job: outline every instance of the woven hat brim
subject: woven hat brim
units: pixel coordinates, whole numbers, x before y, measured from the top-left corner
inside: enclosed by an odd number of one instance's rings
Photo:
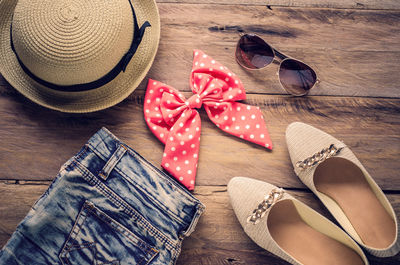
[[[34,102],[45,107],[63,112],[78,113],[83,113],[101,110],[112,106],[120,102],[131,94],[144,79],[152,64],[158,49],[160,34],[160,20],[157,6],[154,0],[142,0],[132,1],[138,20],[140,26],[146,19],[152,26],[147,28],[140,45],[125,71],[120,73],[115,79],[103,86],[92,90],[80,92],[64,92],[51,89],[39,84],[29,77],[21,68],[14,53],[11,48],[10,41],[10,25],[17,0],[0,0],[0,72],[7,81],[19,92]]]

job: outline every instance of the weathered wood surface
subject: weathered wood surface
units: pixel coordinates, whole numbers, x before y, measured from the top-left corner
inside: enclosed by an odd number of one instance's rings
[[[187,3],[200,4],[198,3],[207,4],[226,4],[230,5],[234,4],[245,5],[256,5],[267,6],[268,8],[281,7],[306,7],[329,8],[335,8],[358,9],[386,9],[391,10],[396,9],[400,9],[400,5],[399,1],[393,0],[360,0],[356,1],[352,0],[326,0],[322,1],[306,0],[216,0],[218,1],[210,0],[157,0],[158,3]]]
[[[194,194],[198,198],[204,203],[207,209],[201,218],[194,233],[184,241],[182,252],[177,264],[193,265],[202,264],[218,265],[239,264],[288,264],[259,247],[245,234],[236,218],[229,201],[226,187],[213,186],[203,187],[197,188]],[[39,183],[32,185],[30,181],[23,184],[8,184],[0,183],[0,202],[0,248],[5,244],[18,224],[24,217],[38,197],[47,189],[49,183]],[[320,202],[311,193],[302,191],[288,191],[297,198],[332,220],[332,218]],[[398,264],[400,261],[400,254],[390,259],[380,259],[369,257],[372,265]],[[400,214],[400,195],[396,194],[387,196],[393,205],[396,212]]]
[[[316,70],[321,82],[310,94],[316,95],[391,97],[400,97],[400,90],[397,85],[400,81],[400,37],[399,10],[363,10],[277,7],[271,10],[264,6],[250,5],[185,4],[158,3],[162,27],[160,45],[157,56],[148,76],[173,86],[181,91],[189,91],[188,79],[192,64],[192,49],[201,49],[229,68],[240,77],[249,93],[285,94],[276,76],[277,66],[271,65],[262,70],[249,72],[241,68],[234,59],[234,53],[239,31],[257,33],[277,49],[307,63]],[[145,82],[138,88],[144,90]]]
[[[158,56],[148,76],[173,86],[180,90],[189,90],[188,80],[192,64],[192,49],[201,49],[226,66],[240,77],[249,93],[281,94],[286,92],[280,87],[276,74],[277,66],[271,65],[260,71],[247,72],[235,62],[234,53],[240,31],[257,33],[278,50],[303,61],[315,68],[322,82],[310,94],[315,95],[334,95],[390,97],[399,97],[400,66],[399,62],[400,52],[400,25],[399,21],[400,11],[330,9],[308,8],[275,8],[271,10],[263,6],[196,4],[172,4],[160,3],[159,6],[163,28]]]
[[[164,82],[190,95],[188,81],[192,63],[192,49],[201,49],[229,68],[241,78],[249,95],[247,103],[259,106],[263,112],[275,147],[272,152],[229,135],[216,128],[201,109],[202,129],[199,166],[194,194],[208,207],[194,234],[185,240],[178,264],[257,264],[287,264],[260,248],[246,236],[236,219],[228,200],[226,185],[231,177],[241,175],[263,180],[296,191],[294,195],[329,217],[324,208],[296,177],[291,166],[284,135],[287,124],[296,121],[301,121],[315,126],[341,139],[351,148],[378,183],[388,194],[396,212],[400,214],[400,91],[400,0],[336,0],[322,1],[300,0],[216,0],[159,0],[158,4],[162,26],[159,50],[148,77]],[[80,148],[95,131],[103,125],[158,167],[160,163],[163,146],[149,131],[143,119],[143,98],[146,81],[126,100],[113,108],[95,113],[80,115],[63,114],[45,109],[28,101],[11,88],[0,74],[0,247],[5,244],[18,223],[56,175],[60,166]],[[239,32],[252,32],[258,34],[279,50],[303,61],[315,68],[321,81],[308,98],[290,98],[280,86],[276,74],[276,64],[259,71],[247,72],[234,61],[234,52]],[[392,258],[380,259],[368,256],[372,265],[400,264],[400,254]]]
[[[294,174],[287,150],[285,138],[285,129],[290,122],[301,121],[316,126],[344,141],[353,150],[384,190],[400,190],[399,164],[396,158],[400,157],[400,99],[353,98],[343,97],[318,97],[296,98],[274,95],[249,95],[247,103],[261,107],[275,147],[272,152],[223,132],[210,122],[204,110],[200,110],[202,121],[202,131],[198,170],[196,185],[225,185],[232,176],[240,175],[267,180],[273,184],[285,187],[304,187]],[[93,133],[103,126],[111,130],[115,135],[135,149],[156,166],[160,165],[164,147],[148,129],[143,117],[143,92],[137,91],[127,100],[116,107],[100,112],[82,115],[75,115],[59,113],[42,108],[30,103],[22,97],[13,95],[0,97],[0,143],[0,160],[2,164],[0,179],[9,179],[52,180],[60,166],[78,151]]]

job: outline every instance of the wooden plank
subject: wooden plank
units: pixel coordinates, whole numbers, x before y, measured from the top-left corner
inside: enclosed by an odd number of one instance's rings
[[[201,186],[196,189],[194,195],[202,201],[206,205],[206,210],[200,220],[194,233],[188,238],[184,240],[183,247],[178,263],[187,265],[208,264],[257,264],[264,265],[271,264],[278,265],[289,264],[277,258],[259,247],[247,237],[236,218],[229,202],[226,186]],[[0,183],[0,202],[0,248],[4,245],[15,229],[17,224],[22,220],[32,205],[47,188],[48,185],[39,184],[30,186],[29,182],[24,185],[17,185]],[[322,205],[313,195],[307,192],[289,191],[294,196],[312,207],[332,220],[332,218]],[[400,263],[400,255],[390,258],[381,259],[369,256],[370,265],[392,265]],[[398,215],[400,212],[400,194],[389,194],[388,197]]]
[[[242,80],[248,92],[255,93],[281,94],[286,92],[280,87],[276,74],[277,66],[272,65],[258,72],[248,72],[237,65],[233,56],[239,32],[251,32],[259,34],[273,46],[284,53],[304,61],[316,69],[322,82],[310,93],[314,95],[331,95],[400,97],[400,90],[398,86],[400,78],[398,74],[400,67],[398,61],[400,54],[400,15],[399,11],[385,11],[341,10],[306,8],[275,8],[271,10],[261,6],[217,5],[185,4],[173,5],[165,3],[159,5],[161,20],[163,27],[158,55],[148,76],[166,83],[182,90],[189,90],[188,79],[192,63],[192,50],[196,48],[201,49],[236,73]]]
[[[270,10],[263,6],[158,3],[162,27],[160,45],[156,59],[147,77],[161,81],[183,91],[190,91],[188,82],[192,63],[192,49],[201,49],[229,68],[240,77],[249,93],[278,94],[287,94],[280,86],[276,73],[278,68],[275,64],[258,71],[247,72],[237,64],[234,58],[234,53],[239,32],[250,32],[257,33],[277,49],[307,63],[315,69],[321,81],[309,94],[314,95],[392,97],[399,97],[400,69],[400,11],[376,10],[351,10],[308,8],[276,8]],[[145,86],[144,82],[138,89],[144,90]],[[0,83],[0,91],[6,90]]]
[[[11,235],[14,231],[17,225],[24,217],[28,212],[31,207],[36,201],[44,192],[47,188],[50,182],[44,183],[36,183],[36,185],[25,185],[5,184],[5,182],[0,182],[0,202],[1,200],[0,207],[0,249],[5,244]]]
[[[256,5],[267,6],[268,8],[281,7],[303,7],[326,8],[335,8],[358,9],[383,9],[387,10],[400,9],[400,3],[395,0],[383,0],[379,1],[375,0],[359,0],[355,1],[351,0],[335,0],[323,1],[301,0],[219,0],[215,1],[211,0],[157,0],[157,3],[175,3],[210,4],[219,4],[230,5],[234,4],[241,5]]]
[[[198,173],[196,181],[197,185],[225,185],[232,176],[242,175],[268,181],[278,186],[304,188],[292,170],[285,139],[285,129],[291,122],[300,121],[316,126],[342,140],[352,149],[381,187],[387,190],[400,190],[399,166],[398,159],[400,155],[400,99],[351,98],[343,97],[314,97],[294,98],[282,96],[248,95],[247,103],[261,107],[275,147],[272,152],[224,133],[208,120],[204,110],[200,110],[202,121],[202,131]],[[159,167],[164,147],[149,130],[143,119],[143,91],[136,91],[130,98],[117,106],[100,112],[78,115],[59,113],[40,107],[17,95],[0,95],[0,179],[51,180],[57,173],[59,167],[79,150],[91,135],[103,126],[109,128],[113,133],[140,153],[153,164]],[[191,93],[184,93],[187,98]]]

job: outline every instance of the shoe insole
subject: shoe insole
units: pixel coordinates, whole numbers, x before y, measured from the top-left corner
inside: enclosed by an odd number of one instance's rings
[[[288,200],[282,200],[273,206],[269,214],[267,223],[271,236],[279,246],[302,264],[307,265],[363,265],[365,264],[359,254],[352,249],[336,240],[331,238],[320,232],[314,229],[304,222],[298,213],[292,201]]]
[[[314,181],[316,189],[320,192],[328,196],[336,202],[345,214],[361,239],[367,246],[380,249],[388,247],[394,241],[396,234],[395,222],[382,205],[372,190],[363,173],[360,168],[350,161],[345,159],[336,157],[328,159],[319,165],[314,174]]]

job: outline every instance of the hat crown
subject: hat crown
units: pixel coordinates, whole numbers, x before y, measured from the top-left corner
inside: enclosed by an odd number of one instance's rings
[[[134,25],[132,11],[128,0],[120,0],[114,1],[102,0],[19,0],[14,12],[12,24],[12,40],[17,55],[24,65],[35,75],[39,78],[53,84],[64,86],[88,83],[100,79],[114,68],[129,49],[133,37]]]

